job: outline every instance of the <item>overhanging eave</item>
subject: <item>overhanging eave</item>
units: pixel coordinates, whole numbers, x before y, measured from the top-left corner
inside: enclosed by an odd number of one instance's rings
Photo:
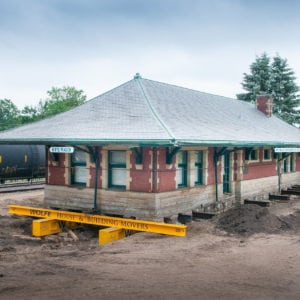
[[[300,147],[300,142],[286,141],[250,141],[228,140],[197,140],[193,139],[189,140],[185,139],[115,139],[93,139],[71,138],[4,138],[0,140],[0,144],[25,144],[48,145],[100,145],[128,145],[132,147],[139,146],[167,147],[170,146],[184,147],[195,146],[220,147],[289,147],[294,146]]]

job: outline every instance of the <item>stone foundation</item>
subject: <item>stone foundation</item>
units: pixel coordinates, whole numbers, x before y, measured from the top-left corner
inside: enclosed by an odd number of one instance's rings
[[[278,193],[278,176],[273,176],[264,178],[235,182],[231,182],[231,187],[232,193],[222,194],[222,184],[218,185],[219,202],[216,204],[215,185],[202,186],[191,188],[176,189],[175,191],[156,193],[134,192],[130,191],[122,191],[99,189],[97,192],[97,205],[102,214],[109,214],[118,215],[126,217],[134,217],[147,220],[161,220],[165,217],[171,217],[181,213],[190,213],[193,209],[217,206],[218,209],[226,209],[236,203],[243,203],[243,199],[266,199],[269,193]],[[52,185],[46,185],[45,190],[45,197],[44,201],[47,206],[63,209],[82,210],[92,210],[94,207],[94,189]],[[284,188],[296,184],[300,184],[300,172],[283,174],[281,178],[281,187]]]
[[[269,193],[273,194],[277,194],[279,186],[278,176],[272,176],[270,177],[266,177],[257,179],[249,180],[245,180],[236,185],[237,186],[236,191],[237,200],[243,203],[244,199],[268,199]],[[300,184],[300,175],[298,171],[293,173],[287,173],[281,175],[281,183],[280,185],[282,189],[289,187],[294,184]]]
[[[210,205],[215,202],[214,186],[208,186],[204,187],[199,187],[191,189],[182,189],[170,192],[156,193],[149,193],[122,191],[104,190],[97,190],[97,201],[98,209],[104,214],[108,214],[121,215],[125,217],[129,217],[133,216],[141,219],[156,220],[176,215],[193,209],[197,207]],[[61,186],[46,185],[45,190],[45,197],[44,201],[47,206],[63,209],[82,210],[92,210],[94,201],[94,190],[89,188],[81,188]]]

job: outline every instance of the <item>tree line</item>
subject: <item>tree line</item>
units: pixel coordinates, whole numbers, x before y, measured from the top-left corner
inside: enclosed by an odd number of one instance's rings
[[[0,130],[4,130],[19,126],[36,121],[49,117],[68,110],[82,104],[86,101],[86,96],[83,91],[70,86],[65,86],[61,88],[53,87],[47,92],[48,97],[44,100],[40,100],[36,106],[31,106],[25,105],[23,109],[19,110],[15,104],[9,99],[0,99]]]

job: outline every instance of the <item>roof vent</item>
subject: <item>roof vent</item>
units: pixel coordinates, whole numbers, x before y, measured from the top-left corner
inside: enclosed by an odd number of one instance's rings
[[[134,79],[141,79],[142,78],[140,74],[141,73],[136,73],[134,77]]]

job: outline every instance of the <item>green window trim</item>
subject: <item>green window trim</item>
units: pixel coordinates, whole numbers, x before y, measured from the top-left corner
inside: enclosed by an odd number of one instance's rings
[[[186,151],[179,151],[177,154],[177,162],[178,160],[176,176],[177,180],[177,187],[180,188],[187,187],[187,170],[188,152]]]
[[[203,185],[204,183],[204,151],[200,150],[195,152],[195,169],[196,175],[197,180],[194,181],[195,185]]]
[[[293,152],[290,156],[290,172],[295,172],[295,156]]]
[[[263,159],[264,161],[268,161],[272,160],[271,155],[271,149],[263,149]]]
[[[122,150],[112,150],[108,151],[108,188],[110,188],[122,190],[126,190],[126,151]],[[114,162],[115,158],[114,156],[118,156],[119,161],[115,161]],[[122,182],[124,184],[119,184]],[[123,155],[123,160],[122,158]]]
[[[223,167],[223,193],[231,193],[231,183],[230,185],[231,177],[231,154],[228,152],[224,154]]]
[[[247,158],[248,161],[251,162],[258,162],[259,160],[259,153],[258,149],[252,149],[249,153],[249,154]]]
[[[283,171],[284,173],[288,173],[288,161],[286,157],[284,160],[283,158]]]
[[[86,186],[86,179],[87,181],[86,174],[86,152],[81,150],[75,150],[73,154],[71,156],[71,183],[72,185],[81,186]]]

